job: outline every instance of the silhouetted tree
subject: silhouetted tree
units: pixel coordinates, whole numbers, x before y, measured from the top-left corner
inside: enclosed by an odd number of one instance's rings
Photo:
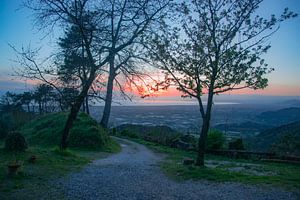
[[[40,114],[42,114],[48,112],[52,112],[55,110],[56,106],[56,98],[55,100],[56,95],[53,88],[49,85],[45,84],[39,84],[34,91],[33,96],[34,100],[38,105],[38,109]]]
[[[203,166],[204,162],[205,149],[207,136],[210,126],[211,113],[214,95],[228,91],[246,88],[257,89],[261,89],[266,87],[268,81],[265,75],[272,71],[265,62],[261,55],[266,54],[270,46],[267,41],[279,28],[280,22],[297,15],[285,9],[282,15],[277,19],[273,14],[270,19],[265,19],[259,16],[255,16],[255,12],[263,0],[192,0],[179,5],[171,25],[165,26],[164,33],[155,35],[154,41],[155,47],[151,45],[152,56],[157,67],[166,71],[168,77],[166,81],[167,84],[175,83],[179,90],[183,92],[185,97],[192,97],[198,100],[202,120],[202,125],[198,145],[198,152],[196,165]],[[203,104],[203,94],[207,94],[207,105]]]
[[[87,76],[87,80],[83,86],[72,107],[63,131],[60,148],[64,150],[67,146],[67,141],[70,130],[84,100],[87,95],[89,90],[98,74],[103,72],[106,62],[110,63],[111,68],[114,66],[119,68],[123,65],[124,59],[115,66],[115,57],[118,56],[118,53],[129,49],[129,48],[149,26],[152,20],[156,17],[159,12],[167,6],[167,2],[160,0],[123,0],[118,10],[114,9],[118,1],[107,1],[77,0],[39,0],[35,1],[26,1],[24,5],[33,10],[36,17],[37,23],[41,28],[52,27],[57,24],[65,28],[69,28],[73,26],[78,30],[83,44],[87,60],[87,65],[89,73]],[[105,107],[103,125],[107,127],[108,118],[105,116],[109,116],[112,96],[113,82],[115,76],[116,70],[110,70],[108,77],[106,101],[109,106]],[[119,34],[120,32],[127,33],[125,38]],[[130,20],[131,24],[126,23]],[[116,24],[115,21],[121,22]],[[123,22],[127,24],[120,23]]]
[[[63,83],[65,85],[70,89],[71,87],[76,88],[83,87],[87,80],[89,72],[89,68],[87,66],[88,61],[86,55],[85,57],[85,52],[83,42],[79,31],[76,26],[72,26],[72,27],[68,29],[65,33],[65,37],[60,38],[59,45],[62,51],[58,58],[59,60],[63,60],[63,63],[58,63],[58,74],[59,78]],[[89,113],[88,95],[87,95],[82,105],[83,111]]]
[[[133,81],[130,76],[132,75],[137,77],[143,73],[138,71],[136,66],[137,62],[140,58],[141,48],[144,42],[144,38],[147,32],[155,31],[158,27],[158,23],[164,15],[167,8],[171,1],[169,0],[105,0],[100,3],[101,12],[107,13],[107,16],[104,21],[106,25],[103,37],[107,42],[106,48],[110,55],[108,66],[108,75],[106,83],[106,88],[105,103],[102,117],[100,124],[107,129],[109,120],[113,95],[114,81],[119,87],[120,91],[124,93],[124,87],[120,84],[116,78],[120,74],[124,75],[128,81]]]

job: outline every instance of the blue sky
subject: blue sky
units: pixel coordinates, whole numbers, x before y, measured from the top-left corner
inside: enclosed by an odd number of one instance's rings
[[[10,43],[19,48],[23,45],[26,46],[29,44],[34,47],[43,46],[44,52],[51,52],[53,48],[55,39],[52,38],[52,40],[48,38],[41,41],[43,34],[37,32],[37,30],[33,28],[31,12],[26,9],[19,9],[20,7],[21,0],[0,0],[0,90],[15,89],[24,87],[24,83],[14,83],[19,80],[11,81],[10,75],[12,72],[14,53],[6,43]],[[270,66],[275,68],[275,72],[269,75],[270,85],[270,90],[274,90],[271,88],[281,87],[281,90],[276,91],[269,93],[272,95],[282,95],[280,91],[287,87],[289,91],[288,94],[300,96],[300,23],[300,17],[298,17],[282,24],[280,30],[274,35],[270,41],[272,47],[266,56],[266,60]],[[270,16],[271,14],[275,14],[279,15],[285,7],[289,7],[293,11],[300,14],[300,0],[265,0],[262,4],[258,12],[264,16]]]

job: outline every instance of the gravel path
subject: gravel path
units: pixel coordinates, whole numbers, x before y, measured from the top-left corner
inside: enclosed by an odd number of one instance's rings
[[[205,181],[195,181],[175,182],[166,177],[161,171],[158,164],[161,158],[160,156],[155,154],[144,146],[127,140],[119,139],[123,149],[121,152],[104,159],[96,160],[80,172],[72,174],[67,178],[63,180],[61,184],[68,199],[77,200],[75,199],[94,200],[148,200],[152,199],[159,200],[169,200],[173,199],[184,200],[201,200],[199,199],[212,200],[226,199],[235,200],[263,200],[286,200],[298,199],[292,193],[281,191],[276,189],[248,186],[236,183],[216,183]]]

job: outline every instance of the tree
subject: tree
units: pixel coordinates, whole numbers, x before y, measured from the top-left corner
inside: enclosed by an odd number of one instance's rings
[[[263,0],[193,0],[187,3],[185,2],[177,6],[176,14],[172,19],[177,21],[170,26],[166,26],[161,33],[157,33],[153,39],[154,46],[149,48],[155,65],[161,69],[165,70],[167,78],[165,82],[167,85],[176,84],[179,90],[183,92],[183,97],[191,97],[197,99],[201,116],[202,126],[198,143],[198,151],[196,165],[203,166],[204,162],[205,149],[207,136],[210,126],[211,112],[213,104],[213,96],[228,91],[236,90],[245,88],[260,89],[267,87],[268,79],[264,76],[274,70],[265,63],[262,55],[266,53],[270,47],[268,40],[279,28],[280,23],[289,18],[297,16],[286,8],[283,13],[279,18],[272,15],[270,19],[266,19],[254,14]],[[207,94],[207,104],[203,105],[203,95]]]
[[[108,44],[105,48],[107,48],[110,54],[110,58],[108,62],[108,76],[106,84],[106,88],[105,103],[102,118],[100,124],[107,129],[113,96],[114,82],[119,86],[120,91],[124,93],[124,89],[116,78],[121,73],[130,81],[134,81],[130,76],[132,75],[137,77],[142,74],[137,68],[136,64],[141,58],[139,54],[141,53],[143,45],[140,45],[144,42],[143,40],[146,33],[153,31],[158,27],[157,23],[164,15],[171,1],[169,0],[103,0],[100,6],[101,11],[108,14],[104,24],[107,24],[104,37]]]
[[[109,9],[118,1],[110,0],[103,1],[83,0],[38,0],[36,1],[26,1],[25,6],[33,10],[36,17],[36,23],[42,28],[51,28],[58,24],[65,29],[69,28],[73,26],[77,29],[81,38],[86,56],[87,61],[86,65],[88,69],[87,79],[81,89],[72,106],[63,131],[61,141],[60,148],[63,149],[67,148],[67,142],[70,130],[83,102],[98,74],[104,72],[106,63],[110,63],[110,66],[114,66],[115,58],[119,52],[124,51],[132,45],[145,30],[156,15],[159,12],[167,5],[165,1],[159,0],[124,0],[122,6],[130,6],[131,9],[119,12],[119,18],[125,21],[131,21],[134,27],[125,26],[120,23],[110,26],[108,19],[112,19],[111,22],[113,22],[116,16],[111,12],[107,12],[107,5]],[[109,76],[109,80],[107,84],[107,89],[106,101],[111,105],[112,88],[112,84],[115,70],[109,71],[113,76]],[[122,31],[132,33],[127,37],[122,37],[118,34],[114,34],[109,37],[107,31],[111,31],[115,33]],[[35,72],[40,76],[39,66],[33,62]],[[24,59],[32,62],[31,56]],[[123,61],[117,65],[121,66]]]
[[[89,68],[85,65],[87,65],[87,59],[85,55],[85,51],[80,32],[76,26],[72,26],[65,32],[65,36],[59,39],[59,45],[61,49],[61,52],[56,60],[60,60],[57,63],[58,67],[58,75],[59,79],[63,82],[63,84],[67,86],[69,93],[71,88],[78,88],[83,87],[87,80],[87,76],[89,73]],[[89,113],[88,95],[87,95],[82,105],[83,111]],[[64,62],[59,62],[61,59]]]
[[[22,102],[20,100],[20,96],[17,94],[11,92],[7,92],[1,97],[0,102],[0,112],[3,113],[11,112],[16,111],[23,111],[22,104]]]
[[[26,106],[27,108],[27,112],[30,112],[31,111],[30,106],[33,100],[33,96],[31,92],[25,92],[21,94],[20,95],[21,104]],[[32,110],[34,113],[34,106],[32,106]]]
[[[75,102],[76,98],[78,95],[79,91],[77,89],[70,87],[66,87],[62,89],[62,95],[61,97],[60,95],[58,100],[62,111],[69,110]]]
[[[41,84],[37,86],[33,94],[33,98],[34,100],[38,105],[38,109],[40,114],[41,114],[54,111],[56,106],[56,101],[55,97],[56,95],[54,91],[53,87],[47,84]]]

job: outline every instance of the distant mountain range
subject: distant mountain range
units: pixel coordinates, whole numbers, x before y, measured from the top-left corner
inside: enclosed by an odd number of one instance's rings
[[[289,108],[282,109],[275,111],[270,111],[264,112],[257,116],[258,121],[261,123],[273,125],[273,126],[277,126],[293,122],[298,121],[300,121],[300,107],[291,107]]]
[[[300,107],[289,107],[291,108],[286,108],[274,111],[271,111],[263,112],[260,114],[247,121],[239,123],[229,123],[225,124],[225,123],[215,125],[213,128],[218,129],[222,131],[238,132],[243,133],[244,136],[246,136],[245,134],[253,135],[253,134],[264,131],[264,130],[280,126],[286,124],[298,121],[300,121]]]

